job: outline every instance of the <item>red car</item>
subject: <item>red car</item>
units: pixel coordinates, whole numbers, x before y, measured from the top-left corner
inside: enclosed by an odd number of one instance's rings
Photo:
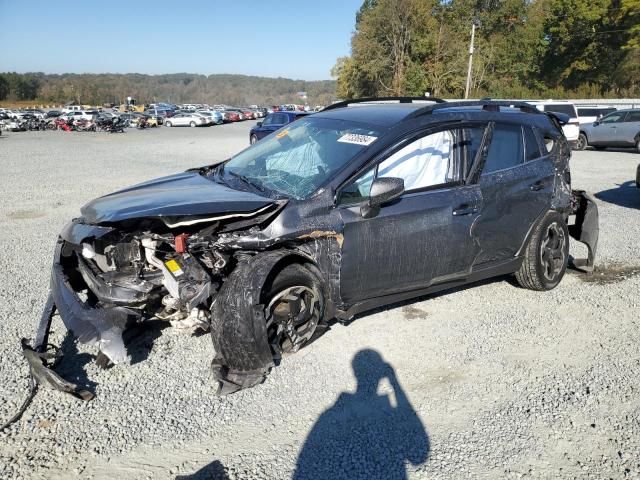
[[[256,113],[251,110],[244,110],[243,108],[242,112],[246,120],[247,119],[254,119],[256,118],[255,114]]]
[[[236,122],[240,121],[240,116],[237,112],[233,111],[225,111],[223,112],[224,118],[224,122]]]

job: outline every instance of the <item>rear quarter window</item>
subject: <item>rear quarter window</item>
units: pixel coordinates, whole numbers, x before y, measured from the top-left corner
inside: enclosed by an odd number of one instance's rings
[[[640,111],[632,111],[631,113],[630,111],[625,120],[627,122],[640,122]]]
[[[533,129],[528,126],[523,127],[524,132],[525,150],[525,157],[526,161],[534,160],[543,156],[538,139]]]

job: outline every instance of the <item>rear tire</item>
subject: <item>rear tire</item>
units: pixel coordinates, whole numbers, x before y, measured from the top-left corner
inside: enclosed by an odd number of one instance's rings
[[[524,259],[520,269],[514,274],[520,286],[533,290],[540,291],[550,290],[557,286],[565,274],[569,255],[569,234],[567,225],[563,216],[556,212],[550,211],[543,218],[535,228],[525,250]]]
[[[580,133],[577,141],[575,149],[578,150],[584,150],[588,145],[587,137],[584,133]]]

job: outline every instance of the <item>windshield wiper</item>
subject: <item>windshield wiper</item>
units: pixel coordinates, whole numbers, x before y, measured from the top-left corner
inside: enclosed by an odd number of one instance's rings
[[[239,179],[245,183],[258,190],[261,192],[265,192],[266,191],[265,187],[259,184],[257,184],[249,180],[249,178],[243,175],[233,171],[229,170],[226,172]]]

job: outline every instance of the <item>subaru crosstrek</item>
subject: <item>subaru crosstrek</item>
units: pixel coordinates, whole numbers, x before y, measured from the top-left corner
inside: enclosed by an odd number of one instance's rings
[[[318,326],[332,319],[347,320],[362,311],[496,276],[513,274],[522,287],[543,291],[554,288],[562,279],[569,260],[569,235],[588,245],[588,259],[574,262],[578,268],[593,269],[598,233],[598,209],[589,194],[571,189],[570,148],[562,132],[563,114],[544,113],[523,102],[449,102],[394,98],[399,103],[351,100],[299,119],[224,162],[139,184],[91,201],[61,232],[54,255],[50,299],[41,321],[35,347],[43,348],[54,310],[80,341],[97,346],[101,363],[127,363],[130,359],[121,334],[130,326],[153,319],[166,320],[176,327],[209,329],[213,342],[213,370],[222,394],[261,383],[284,353],[297,351],[321,331]],[[56,380],[58,387],[72,391],[74,387]]]

